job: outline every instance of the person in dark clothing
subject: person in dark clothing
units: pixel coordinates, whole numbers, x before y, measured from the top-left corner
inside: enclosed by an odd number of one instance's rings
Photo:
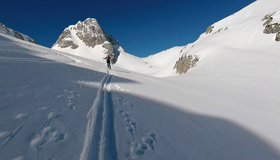
[[[108,55],[104,58],[106,61],[108,69],[111,69],[111,65],[112,55]]]

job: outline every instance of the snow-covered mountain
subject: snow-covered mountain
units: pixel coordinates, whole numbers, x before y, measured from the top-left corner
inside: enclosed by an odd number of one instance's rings
[[[158,77],[163,77],[176,76],[180,74],[184,74],[192,68],[198,67],[205,62],[209,62],[207,59],[217,54],[227,52],[228,49],[237,49],[254,51],[257,50],[265,50],[268,52],[273,52],[279,49],[279,45],[276,45],[280,39],[280,23],[279,12],[277,9],[277,5],[271,7],[267,7],[260,10],[260,5],[274,4],[279,3],[272,0],[261,0],[224,19],[209,26],[205,32],[194,42],[185,46],[179,46],[155,54],[145,58],[139,58],[125,52],[123,48],[110,36],[107,36],[101,28],[96,20],[91,18],[86,19],[84,22],[80,22],[65,29],[53,47],[53,49],[105,63],[103,59],[108,52],[108,51],[115,54],[117,58],[114,66],[122,68],[139,73],[145,74]],[[109,44],[109,49],[104,48],[104,43]],[[253,59],[250,55],[247,59]],[[247,55],[239,55],[243,57]]]
[[[177,60],[181,57],[183,53],[179,51],[173,52],[183,47],[180,47],[168,50],[151,57],[143,58],[136,57],[128,53],[119,45],[117,41],[103,31],[96,19],[92,18],[88,18],[82,22],[80,20],[77,24],[69,26],[65,29],[59,37],[55,44],[53,45],[52,49],[64,52],[69,54],[78,56],[86,58],[100,62],[104,62],[104,57],[109,53],[115,55],[115,66],[127,69],[128,70],[140,73],[147,74],[154,76],[163,77],[174,75],[176,75],[176,72],[174,68]],[[183,59],[189,64],[190,59]],[[191,55],[191,61],[194,59]],[[191,65],[186,64],[187,67]],[[161,61],[164,59],[163,63]]]
[[[102,62],[104,57],[108,54],[115,54],[116,59],[119,54],[119,50],[122,50],[117,41],[103,31],[96,19],[92,18],[88,18],[82,22],[80,21],[76,24],[68,27],[64,30],[52,48],[56,50],[91,59]]]
[[[277,55],[280,48],[280,25],[280,19],[279,2],[274,0],[258,0],[258,1],[246,7],[240,11],[228,17],[209,26],[206,31],[194,42],[185,46],[172,48],[168,50],[154,55],[143,59],[146,61],[150,62],[150,65],[155,65],[161,62],[162,67],[157,68],[161,71],[155,73],[155,76],[164,77],[176,75],[173,69],[175,69],[177,73],[183,73],[193,66],[197,66],[198,68],[205,63],[213,63],[215,68],[213,71],[221,70],[224,66],[231,65],[238,65],[236,63],[240,61],[248,62],[249,66],[251,61],[258,59],[260,60],[262,56],[273,55]],[[222,64],[214,61],[224,61],[227,59],[232,62],[225,61],[227,62]],[[233,56],[232,60],[239,56],[240,60],[231,61],[231,56]],[[211,68],[207,68],[206,71],[212,70]],[[265,70],[261,69],[259,71],[267,72]],[[213,57],[218,57],[213,61]],[[180,60],[181,62],[184,65],[180,65]],[[152,56],[152,60],[149,60]],[[222,58],[226,56],[226,59]]]
[[[5,24],[0,23],[0,33],[4,33],[13,37],[26,41],[33,43],[35,43],[35,40],[34,40],[28,36],[19,32],[15,31],[12,29],[4,25]]]
[[[0,159],[9,160],[57,159],[62,160],[106,160],[110,159],[119,160],[183,160],[187,159],[196,160],[280,160],[280,154],[280,110],[279,106],[280,102],[280,57],[279,53],[280,45],[277,39],[277,27],[280,8],[280,1],[272,0],[259,0],[240,11],[220,21],[213,24],[193,43],[185,46],[172,48],[146,58],[138,58],[122,51],[112,70],[108,71],[105,65],[94,59],[53,50],[42,46],[19,40],[1,32],[0,34]],[[187,74],[163,78],[157,78],[148,75],[164,76],[173,75],[186,69],[184,64],[195,65]],[[198,56],[199,60],[196,64],[189,63]],[[144,73],[149,75],[138,74]]]

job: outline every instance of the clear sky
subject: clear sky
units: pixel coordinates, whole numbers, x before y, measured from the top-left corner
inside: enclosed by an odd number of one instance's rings
[[[105,32],[112,35],[117,39],[125,50],[130,53],[140,57],[144,57],[175,46],[185,45],[196,40],[201,33],[205,31],[208,26],[221,19],[232,14],[256,0],[163,0],[73,0],[8,0],[0,3],[0,21],[10,27],[16,30],[26,34],[33,38],[40,44],[50,48],[64,29],[80,20],[82,21],[87,18],[96,18]]]

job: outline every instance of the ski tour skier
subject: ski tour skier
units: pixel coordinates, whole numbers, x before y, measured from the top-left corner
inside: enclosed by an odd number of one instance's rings
[[[115,59],[114,54],[114,50],[113,45],[109,42],[107,41],[101,46],[106,49],[105,55],[107,56],[104,58],[106,61],[108,69],[111,69],[111,64],[113,64]]]
[[[108,69],[111,69],[111,61],[113,58],[111,54],[109,54],[104,58],[106,61]]]

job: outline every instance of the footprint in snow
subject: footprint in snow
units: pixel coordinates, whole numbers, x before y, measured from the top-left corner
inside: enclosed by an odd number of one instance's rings
[[[30,145],[33,147],[40,147],[44,145],[52,142],[56,143],[64,140],[66,136],[65,133],[62,132],[52,127],[48,126],[49,127],[46,127],[40,132],[33,136],[32,141],[31,139]]]
[[[17,120],[22,120],[27,118],[30,116],[28,114],[24,113],[20,113],[16,114],[17,115],[13,118]]]
[[[119,111],[119,112],[123,117],[123,119],[125,123],[125,127],[126,131],[128,131],[131,135],[133,138],[136,132],[136,122],[133,121],[130,117],[129,112],[126,112],[122,110]]]
[[[49,107],[45,106],[43,107],[38,108],[38,111],[44,111],[50,108]]]
[[[2,131],[4,132],[0,132],[0,140],[5,138],[11,135],[11,132],[9,131]]]
[[[11,159],[14,160],[25,160],[25,157],[23,156],[18,156],[18,157]]]
[[[76,106],[75,105],[79,96],[81,95],[77,94],[77,92],[71,89],[72,90],[64,90],[62,94],[58,95],[57,94],[57,98],[63,98],[64,96],[67,105],[70,109],[71,110],[77,109],[76,108]]]
[[[133,104],[125,100],[121,95],[117,94],[117,97],[116,98],[119,103],[120,104],[127,107],[133,108],[135,106]]]
[[[154,146],[157,141],[157,135],[153,132],[149,132],[148,131],[147,136],[143,137],[142,138],[138,143],[136,140],[131,144],[131,153],[133,158],[138,158],[136,157],[144,156],[145,153],[151,150],[155,151],[154,150]]]
[[[51,112],[48,114],[48,119],[50,119],[48,120],[57,118],[61,115],[59,114],[54,113],[56,112]]]

